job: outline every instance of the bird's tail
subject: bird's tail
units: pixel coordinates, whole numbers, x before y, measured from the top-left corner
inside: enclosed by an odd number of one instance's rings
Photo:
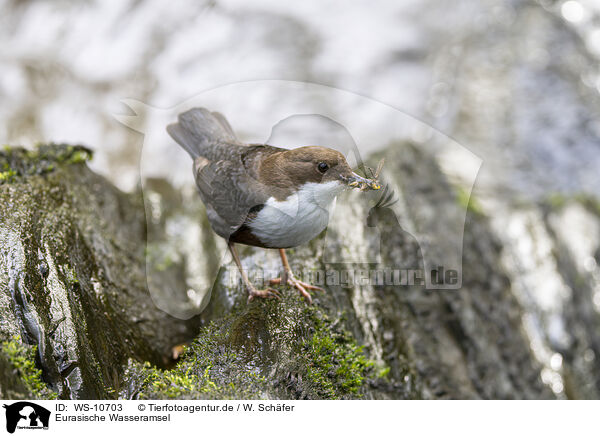
[[[213,152],[212,148],[221,146],[225,143],[238,142],[231,127],[223,115],[217,112],[211,112],[204,108],[193,108],[183,113],[178,116],[178,122],[167,126],[167,130],[170,136],[195,159],[201,155],[210,159]]]

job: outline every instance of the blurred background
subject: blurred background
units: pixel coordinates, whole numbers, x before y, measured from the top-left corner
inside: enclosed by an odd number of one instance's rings
[[[198,92],[234,82],[262,79],[283,79],[314,82],[348,90],[388,104],[448,135],[484,159],[477,189],[487,188],[511,198],[516,194],[540,196],[552,192],[598,192],[600,120],[598,112],[600,37],[600,3],[596,0],[544,1],[522,0],[509,1],[481,0],[377,2],[304,2],[284,5],[275,1],[182,1],[175,4],[156,1],[52,1],[0,1],[0,102],[0,137],[3,143],[31,145],[38,141],[82,143],[97,151],[92,166],[123,189],[131,190],[139,183],[138,164],[143,137],[117,123],[112,114],[128,112],[119,100],[130,97],[156,107],[173,107]]]
[[[490,233],[473,229],[473,239],[492,240],[481,252],[502,252],[491,260],[472,247],[465,249],[465,261],[475,265],[472,275],[477,276],[480,261],[506,272],[496,276],[490,272],[473,303],[480,316],[472,324],[473,348],[495,307],[477,308],[477,301],[496,298],[489,290],[506,285],[517,302],[530,349],[541,366],[541,381],[559,398],[599,397],[600,387],[600,267],[600,0],[505,0],[297,2],[223,0],[215,1],[22,1],[0,0],[0,142],[29,147],[40,141],[83,144],[96,151],[90,166],[126,192],[140,187],[140,160],[144,136],[120,123],[114,115],[132,113],[120,100],[135,99],[155,108],[171,108],[204,91],[232,83],[270,79],[305,81],[338,88],[384,103],[450,137],[483,160],[474,190],[478,211],[489,218]],[[271,105],[286,105],[285,96],[265,93],[251,103],[267,114]],[[236,113],[235,108],[226,117],[245,120],[248,133],[260,123],[250,114]],[[406,135],[414,144],[426,144],[432,137],[417,129]],[[372,130],[388,128],[387,120],[368,118]],[[153,118],[141,118],[140,131],[164,126],[147,126]],[[166,154],[160,164],[169,169],[171,155]],[[491,336],[490,342],[502,352],[504,345]],[[486,393],[484,385],[477,395],[503,397],[497,393]],[[469,305],[464,319],[474,319]],[[434,208],[431,217],[445,212]],[[367,326],[369,311],[362,311]],[[450,297],[445,308],[455,304]]]

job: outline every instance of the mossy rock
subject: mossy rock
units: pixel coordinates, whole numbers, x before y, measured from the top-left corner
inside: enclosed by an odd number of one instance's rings
[[[11,177],[0,184],[0,280],[0,339],[6,343],[15,336],[20,336],[21,345],[36,351],[35,363],[45,384],[61,398],[115,398],[120,385],[123,366],[130,357],[150,361],[157,365],[169,364],[171,346],[192,337],[197,330],[197,320],[186,321],[172,318],[154,306],[147,291],[143,250],[145,219],[140,196],[122,193],[104,179],[90,171],[85,163],[92,155],[84,146],[41,145],[34,150],[5,147],[0,153],[0,168],[10,168]]]
[[[130,398],[151,399],[173,398],[182,399],[272,399],[276,398],[295,399],[338,399],[363,398],[370,382],[378,379],[375,362],[371,361],[349,332],[331,320],[320,307],[309,305],[297,295],[287,292],[282,300],[254,301],[249,304],[241,301],[232,313],[217,321],[213,321],[201,330],[197,338],[189,345],[177,366],[170,370],[159,370],[148,365],[132,364],[128,372],[130,381],[122,395]]]
[[[47,387],[42,378],[42,373],[35,361],[37,356],[37,346],[24,346],[20,337],[16,336],[9,340],[5,341],[0,344],[0,398],[23,399],[27,398],[34,399],[55,399],[58,395]]]
[[[5,146],[0,152],[0,183],[13,183],[19,181],[25,181],[28,176],[41,175],[52,172],[60,165],[67,165],[87,162],[93,158],[93,151],[86,147],[81,145],[57,144],[39,144],[35,149],[31,150],[20,147],[13,147]]]
[[[281,286],[282,301],[260,300],[247,304],[243,286],[226,284],[225,273],[215,275],[210,301],[201,314],[186,320],[174,318],[156,307],[145,282],[159,276],[153,286],[183,314],[193,313],[187,301],[188,279],[199,271],[219,270],[218,239],[208,228],[202,207],[185,207],[200,199],[175,195],[169,186],[151,188],[163,211],[147,220],[141,194],[124,194],[86,167],[87,151],[66,145],[45,145],[32,152],[17,148],[1,151],[0,225],[0,342],[14,341],[17,335],[28,359],[15,363],[6,352],[0,352],[2,394],[16,398],[54,396],[38,384],[39,380],[61,398],[191,398],[343,399],[482,398],[552,398],[552,392],[540,381],[540,369],[522,329],[521,308],[511,290],[509,278],[500,265],[501,246],[481,209],[453,188],[431,155],[414,145],[393,145],[387,154],[383,176],[409,207],[397,206],[374,213],[368,195],[337,203],[344,223],[362,228],[331,226],[323,236],[289,252],[293,271],[325,270],[331,272],[374,267],[348,257],[358,251],[370,249],[363,220],[370,216],[378,225],[381,262],[396,268],[422,268],[424,247],[442,262],[450,254],[445,243],[466,220],[463,247],[463,288],[455,291],[433,291],[417,286],[327,284],[325,293],[315,294],[312,307],[293,290]],[[242,257],[256,268],[277,269],[272,255],[241,249]],[[169,240],[166,230],[170,224],[185,238],[187,252]],[[189,344],[176,364],[171,357],[177,344]],[[187,261],[196,254],[194,269]]]

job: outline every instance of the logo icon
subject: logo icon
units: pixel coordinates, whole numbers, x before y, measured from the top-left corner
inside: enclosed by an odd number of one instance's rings
[[[31,402],[22,401],[7,405],[2,405],[6,410],[6,428],[9,433],[14,433],[17,428],[22,429],[48,429],[50,416],[51,412],[43,407]]]

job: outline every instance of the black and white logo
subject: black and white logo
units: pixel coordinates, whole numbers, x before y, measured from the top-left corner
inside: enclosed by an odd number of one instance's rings
[[[4,405],[6,416],[6,428],[9,433],[14,433],[16,429],[48,429],[51,412],[43,407],[31,402],[21,401],[8,405]]]

